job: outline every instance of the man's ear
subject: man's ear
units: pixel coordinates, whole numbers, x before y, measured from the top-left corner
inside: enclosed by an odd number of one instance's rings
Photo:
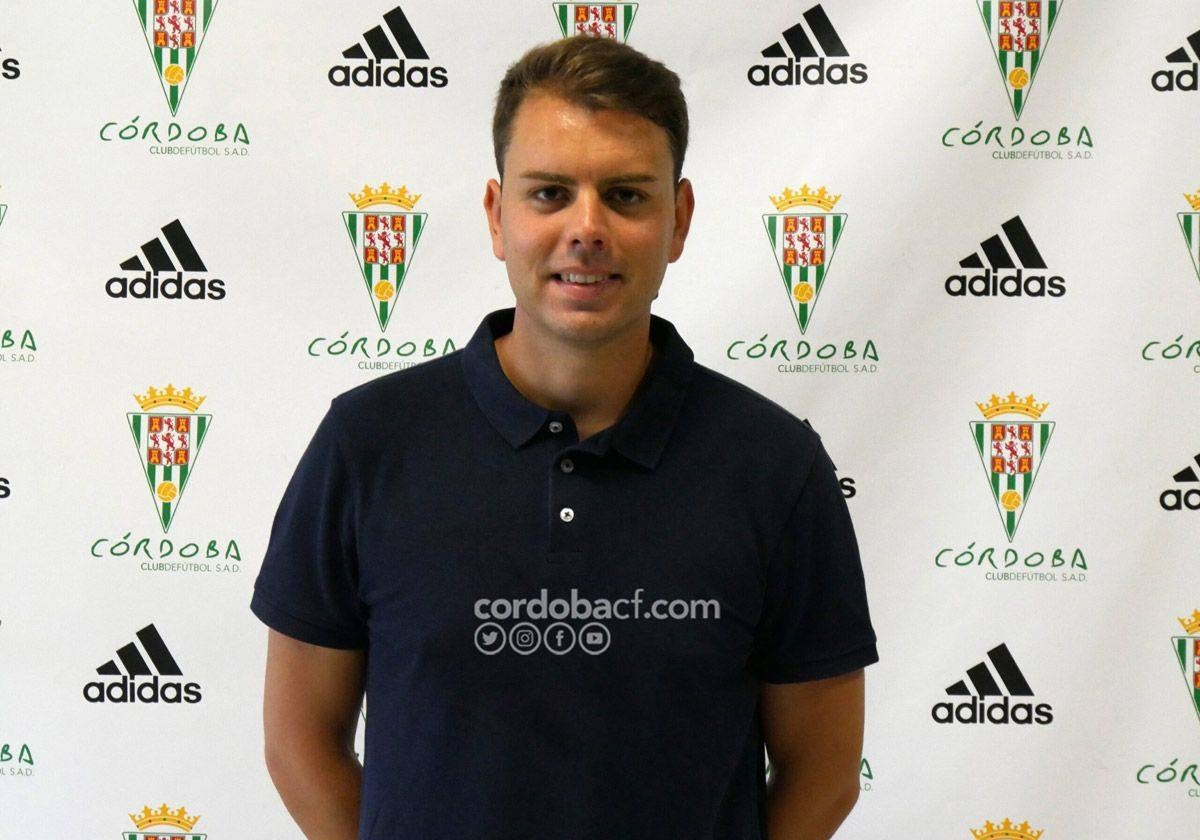
[[[501,202],[502,188],[500,183],[495,179],[489,179],[486,185],[483,203],[492,244],[493,255],[499,260],[505,261],[503,235],[501,225]]]
[[[681,179],[676,188],[674,211],[674,228],[668,262],[676,262],[682,254],[685,241],[690,228],[695,203],[692,185],[688,179]]]

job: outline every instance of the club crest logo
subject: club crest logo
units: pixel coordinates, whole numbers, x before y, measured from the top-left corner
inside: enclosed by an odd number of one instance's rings
[[[1033,830],[1027,821],[1017,825],[1007,818],[998,824],[987,821],[981,829],[970,829],[971,835],[974,840],[1041,840],[1045,830]]]
[[[1200,719],[1200,610],[1195,610],[1190,618],[1177,619],[1187,635],[1172,637],[1172,644],[1184,677],[1194,710]]]
[[[194,69],[199,51],[219,0],[133,0],[133,5],[147,41],[171,114],[176,115],[188,82]]]
[[[134,442],[164,533],[169,530],[212,420],[212,415],[195,413],[206,397],[193,394],[191,387],[178,392],[172,384],[162,390],[150,387],[146,395],[133,395],[143,411],[126,414]],[[174,410],[183,408],[187,413]]]
[[[410,195],[404,185],[395,190],[385,181],[377,190],[364,184],[362,194],[349,193],[358,210],[343,212],[343,220],[355,252],[361,275],[381,330],[386,330],[395,308],[395,300],[403,284],[429,214],[410,212],[422,195]],[[409,212],[381,212],[367,209],[382,205],[393,206]]]
[[[622,43],[626,42],[638,10],[639,3],[592,4],[554,3],[553,8],[563,37],[579,35],[616,39]]]
[[[129,818],[139,830],[135,832],[123,832],[121,840],[205,840],[206,835],[192,831],[200,818],[189,814],[186,808],[171,809],[164,803],[158,809],[153,809],[149,806],[144,807],[140,813],[130,814]],[[185,833],[158,830],[147,833],[142,829],[161,827],[172,829],[182,829]]]
[[[1199,280],[1200,278],[1200,188],[1195,195],[1184,193],[1184,196],[1194,212],[1181,212],[1177,214],[1192,263]]]
[[[1029,496],[1056,424],[1039,419],[1050,403],[1037,403],[1032,395],[1022,398],[1011,392],[1006,398],[992,394],[988,402],[976,404],[986,420],[970,422],[971,432],[983,464],[990,488],[1010,543],[1013,539],[1028,502]],[[999,419],[1006,415],[1018,415],[1021,419]]]
[[[996,59],[1015,118],[1019,120],[1029,96],[1062,4],[1062,0],[1027,0],[1023,3],[1009,0],[976,0]]]
[[[779,213],[763,215],[763,220],[788,298],[801,333],[806,331],[825,282],[833,256],[847,221],[847,213],[830,213],[842,195],[830,195],[823,186],[813,193],[806,183],[797,191],[785,187],[781,195],[770,197]],[[823,212],[795,210],[810,207]]]

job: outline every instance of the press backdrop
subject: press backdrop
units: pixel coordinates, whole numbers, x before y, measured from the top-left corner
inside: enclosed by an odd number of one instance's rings
[[[0,17],[0,838],[102,836],[298,837],[263,768],[259,711],[266,631],[246,608],[275,508],[295,464],[331,397],[364,381],[461,347],[485,313],[511,303],[504,267],[491,257],[480,200],[493,166],[488,123],[498,77],[525,48],[575,30],[624,39],[681,73],[694,127],[684,173],[694,181],[698,209],[684,256],[670,268],[654,311],[674,321],[701,363],[736,378],[813,423],[833,456],[858,530],[882,661],[870,668],[861,800],[839,838],[1192,838],[1200,818],[1199,572],[1200,283],[1198,279],[1200,10],[1191,2],[834,1],[735,5],[657,0],[578,8],[545,2],[255,2],[5,3]]]

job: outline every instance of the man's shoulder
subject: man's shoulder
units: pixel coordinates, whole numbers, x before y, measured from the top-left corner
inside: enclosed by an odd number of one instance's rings
[[[799,417],[773,400],[744,384],[711,368],[696,363],[692,386],[696,408],[709,422],[726,427],[741,440],[757,440],[777,452],[780,444],[789,444],[802,450],[811,450],[820,444],[820,437],[807,420]]]
[[[360,420],[374,416],[387,417],[392,424],[400,417],[409,416],[407,410],[419,408],[422,415],[436,410],[438,401],[458,392],[463,381],[461,369],[461,348],[445,355],[383,375],[349,389],[334,397],[332,410],[345,418]]]

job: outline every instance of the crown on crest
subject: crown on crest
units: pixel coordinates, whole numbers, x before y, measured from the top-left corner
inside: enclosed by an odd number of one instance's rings
[[[804,205],[819,207],[825,210],[831,210],[840,198],[842,194],[830,195],[824,185],[815,191],[811,190],[807,184],[803,184],[798,192],[786,186],[780,196],[769,196],[772,202],[778,210],[783,211],[797,206]]]
[[[403,185],[397,189],[384,182],[377,189],[365,184],[361,193],[349,193],[350,197],[357,207],[361,209],[377,204],[389,204],[400,207],[406,210],[411,210],[422,196],[410,194]]]
[[[197,816],[193,817],[188,814],[186,808],[171,809],[164,803],[158,809],[153,809],[146,805],[139,814],[129,814],[130,818],[139,829],[162,825],[175,827],[190,831],[201,818]]]
[[[998,826],[987,820],[982,830],[970,829],[971,833],[976,840],[1037,840],[1044,834],[1044,830],[1033,830],[1027,821],[1015,826],[1007,817]]]
[[[1050,403],[1037,403],[1032,393],[1023,398],[1018,398],[1014,391],[1005,397],[1001,397],[993,393],[987,403],[976,403],[986,420],[998,415],[1012,413],[1024,415],[1034,419],[1038,419]]]
[[[194,395],[190,386],[178,392],[173,385],[168,384],[165,389],[161,390],[151,386],[145,395],[133,395],[143,410],[147,411],[156,408],[169,405],[182,407],[194,413],[207,397],[203,395]]]
[[[1200,211],[1200,190],[1199,188],[1195,194],[1189,194],[1185,192],[1184,196],[1193,210]]]
[[[1178,621],[1183,627],[1186,633],[1193,635],[1200,633],[1200,610],[1195,610],[1190,618],[1179,618]]]

